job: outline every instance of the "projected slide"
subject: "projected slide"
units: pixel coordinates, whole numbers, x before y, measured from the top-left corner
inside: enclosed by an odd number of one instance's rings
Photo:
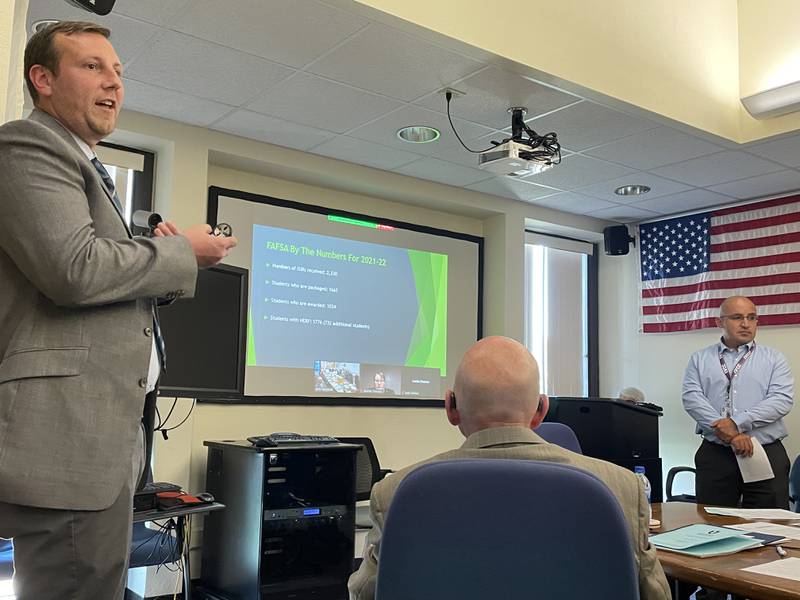
[[[343,394],[352,393],[431,397],[438,396],[441,378],[446,376],[448,255],[434,253],[255,224],[252,230],[251,289],[247,365],[306,369],[313,374],[308,386],[316,392]]]

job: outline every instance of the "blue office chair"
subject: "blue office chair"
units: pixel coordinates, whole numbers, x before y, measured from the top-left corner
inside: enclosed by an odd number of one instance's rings
[[[575,433],[570,427],[564,424],[556,422],[542,422],[534,431],[545,440],[549,442],[576,453],[582,454],[582,449]]]
[[[435,598],[439,600],[483,600],[494,598],[614,598],[618,600],[639,599],[638,578],[628,527],[616,498],[600,480],[586,471],[560,464],[522,460],[482,459],[442,461],[426,464],[410,473],[400,484],[387,515],[377,572],[377,600],[407,600],[411,598]]]
[[[790,506],[794,512],[800,513],[800,454],[795,459],[791,468],[789,476],[789,484]]]

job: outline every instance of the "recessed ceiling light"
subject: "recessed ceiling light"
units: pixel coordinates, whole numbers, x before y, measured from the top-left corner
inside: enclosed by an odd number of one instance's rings
[[[54,24],[59,22],[59,20],[51,19],[45,19],[39,20],[34,22],[31,26],[31,33],[34,34],[50,25]]]
[[[639,195],[647,193],[652,189],[648,186],[644,185],[633,184],[619,187],[614,190],[615,194],[623,196],[634,195]]]
[[[419,144],[432,142],[436,140],[440,137],[440,132],[436,128],[425,126],[408,126],[402,128],[397,131],[397,136],[402,140],[411,143],[415,143]]]

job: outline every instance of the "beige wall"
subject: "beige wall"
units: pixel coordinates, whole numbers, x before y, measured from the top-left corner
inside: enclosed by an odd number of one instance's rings
[[[708,329],[697,332],[666,334],[642,334],[638,332],[638,297],[636,255],[632,253],[622,257],[600,256],[600,301],[599,312],[601,316],[600,348],[601,395],[615,396],[623,386],[633,385],[643,390],[649,400],[664,407],[664,414],[660,423],[660,445],[665,474],[672,465],[693,465],[694,453],[699,444],[699,436],[695,435],[693,422],[683,410],[681,402],[681,382],[689,357],[695,351],[719,340],[719,330]],[[800,381],[800,345],[797,341],[797,327],[764,327],[759,329],[757,338],[760,343],[774,347],[785,354],[797,381]],[[796,407],[785,420],[790,435],[784,442],[791,460],[800,453],[800,407]]]
[[[561,233],[571,231],[596,236],[606,223],[522,203],[414,179],[126,111],[111,141],[157,150],[156,209],[182,227],[206,219],[207,186],[214,185],[434,226],[485,237],[484,333],[523,338],[523,298],[524,230],[526,219],[540,226],[557,225]],[[202,441],[212,439],[239,439],[255,434],[286,430],[313,434],[364,435],[374,439],[382,464],[396,469],[461,443],[461,435],[446,422],[442,409],[355,407],[263,406],[198,404],[184,426],[170,433],[168,442],[157,436],[155,455],[155,478],[173,481],[193,490],[204,489],[206,452]],[[179,423],[192,407],[190,399],[178,399],[171,424]],[[168,413],[173,400],[160,399],[161,415]],[[202,531],[200,525],[192,545],[199,545]],[[344,187],[357,188],[368,193],[355,192]]]
[[[27,12],[28,0],[0,0],[0,123],[19,118],[22,113],[23,103],[23,56],[25,39],[25,29],[24,25]]]

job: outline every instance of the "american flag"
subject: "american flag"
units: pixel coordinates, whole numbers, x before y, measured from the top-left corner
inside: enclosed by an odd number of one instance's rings
[[[642,330],[646,333],[671,332],[714,327],[720,304],[729,295],[743,295],[749,297],[758,307],[759,325],[780,325],[800,323],[800,195],[796,195],[639,225],[642,315]]]

